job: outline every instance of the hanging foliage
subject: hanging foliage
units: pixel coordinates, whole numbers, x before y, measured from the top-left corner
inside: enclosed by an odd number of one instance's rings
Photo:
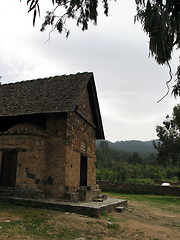
[[[147,34],[149,38],[149,50],[151,55],[154,56],[156,61],[160,64],[169,64],[169,60],[171,59],[173,50],[174,48],[179,49],[180,47],[180,4],[179,0],[136,0],[137,8],[137,14],[135,17],[135,21],[140,21],[142,25],[143,29]],[[178,66],[176,76],[177,76],[176,83],[173,87],[172,93],[175,97],[180,97],[180,66]],[[169,82],[168,80],[167,86]],[[168,91],[169,93],[169,86]],[[171,72],[170,75],[171,77]]]
[[[180,47],[180,27],[179,23],[180,17],[179,12],[180,14],[180,7],[179,0],[146,0],[148,1],[142,0],[136,0],[137,8],[137,14],[135,17],[135,22],[136,20],[140,21],[143,27],[144,31],[148,34],[149,38],[149,45],[150,53],[154,56],[156,60],[159,64],[163,64],[169,61],[171,57],[174,46],[178,48]]]
[[[171,59],[173,50],[174,48],[179,49],[180,47],[180,5],[179,0],[135,0],[137,8],[137,13],[135,17],[135,21],[140,21],[142,25],[143,29],[147,34],[149,38],[149,50],[151,55],[154,56],[158,64],[169,64],[169,60]],[[51,11],[47,11],[44,21],[41,28],[41,32],[45,30],[47,26],[52,26],[52,32],[55,28],[60,33],[65,32],[67,37],[69,36],[69,30],[66,25],[66,20],[70,18],[75,20],[78,26],[81,26],[82,30],[87,30],[90,22],[97,24],[98,10],[98,5],[101,1],[103,3],[104,13],[107,17],[109,6],[109,0],[50,0],[55,8]],[[37,14],[38,12],[40,16],[39,0],[26,0],[29,7],[29,12],[33,12],[33,24],[34,26]],[[180,81],[179,77],[180,67],[178,67],[177,74],[177,79],[172,92],[175,97],[180,97]],[[61,14],[57,16],[57,9],[60,9]]]
[[[69,34],[69,30],[67,30],[66,25],[66,20],[69,18],[76,20],[77,25],[81,27],[83,31],[88,29],[88,26],[90,21],[94,23],[95,24],[97,24],[97,18],[98,14],[97,10],[99,1],[103,3],[104,10],[104,14],[108,16],[108,0],[98,0],[100,1],[94,0],[50,0],[54,6],[54,9],[51,11],[47,11],[44,22],[43,22],[42,26],[41,31],[45,30],[46,26],[51,25],[53,29],[57,29],[58,33],[66,32],[66,36],[70,35]],[[27,12],[33,11],[33,24],[35,24],[36,15],[37,11],[40,15],[39,6],[39,0],[27,0],[27,4],[29,7],[29,11]],[[63,9],[62,14],[63,15],[57,16],[56,13],[58,8],[59,8]]]

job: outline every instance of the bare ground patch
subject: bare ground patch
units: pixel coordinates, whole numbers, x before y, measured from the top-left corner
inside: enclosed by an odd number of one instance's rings
[[[66,240],[111,240],[178,240],[180,235],[180,214],[175,211],[169,211],[167,207],[152,206],[147,202],[130,201],[127,208],[123,213],[114,212],[105,214],[99,218],[92,218],[78,214],[48,210],[11,206],[0,209],[0,239],[5,240],[24,240],[42,240],[46,239],[55,240],[57,239]]]

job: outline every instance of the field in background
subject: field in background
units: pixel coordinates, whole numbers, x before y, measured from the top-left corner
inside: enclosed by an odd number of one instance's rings
[[[0,239],[5,240],[43,240],[45,239],[54,240],[58,239],[63,240],[72,240],[79,239],[84,240],[88,239],[95,240],[141,240],[177,240],[180,235],[180,197],[147,195],[141,195],[121,194],[107,193],[108,197],[127,199],[128,201],[128,208],[122,213],[115,212],[109,213],[104,213],[102,217],[98,218],[92,218],[82,215],[65,212],[49,210],[37,208],[33,208],[11,205],[4,201],[0,200]]]

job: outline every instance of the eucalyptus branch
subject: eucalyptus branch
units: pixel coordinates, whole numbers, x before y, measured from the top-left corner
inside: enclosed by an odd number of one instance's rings
[[[168,61],[167,64],[169,69],[169,73],[170,79],[167,81],[166,82],[167,89],[168,89],[166,94],[159,100],[156,102],[158,103],[164,99],[169,93],[170,89],[169,84],[172,80],[172,76],[173,76],[171,67]]]
[[[45,44],[48,42],[50,42],[51,35],[54,30],[57,29],[57,26],[59,22],[61,22],[62,32],[63,30],[66,34],[66,37],[68,37],[70,32],[65,26],[66,26],[67,12],[65,13],[61,16],[54,16],[54,18],[58,18],[58,19],[55,24],[52,24],[52,28],[49,32],[48,34],[48,38],[45,42]]]

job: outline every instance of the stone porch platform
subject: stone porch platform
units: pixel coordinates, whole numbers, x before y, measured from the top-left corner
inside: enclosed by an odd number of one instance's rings
[[[126,200],[118,199],[108,198],[102,202],[71,202],[52,199],[35,199],[25,198],[9,197],[4,199],[13,204],[26,206],[29,207],[37,207],[55,210],[60,210],[69,212],[73,212],[94,217],[98,217],[104,212],[109,212],[114,210],[118,207],[125,207],[127,206],[127,202]]]

